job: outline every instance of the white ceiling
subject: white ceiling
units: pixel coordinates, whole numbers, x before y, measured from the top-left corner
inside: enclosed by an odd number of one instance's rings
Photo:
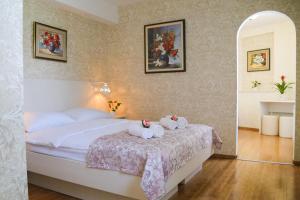
[[[70,12],[74,12],[84,16],[86,16],[98,21],[106,23],[112,23],[117,24],[119,21],[118,7],[121,6],[137,3],[141,1],[147,1],[145,0],[49,0],[49,2],[53,2],[54,3],[60,7],[65,9],[69,11]]]
[[[290,20],[287,16],[283,14],[278,12],[269,11],[267,12],[263,12],[255,14],[248,18],[246,22],[243,27],[243,29],[250,29],[257,28],[268,25],[285,22]]]

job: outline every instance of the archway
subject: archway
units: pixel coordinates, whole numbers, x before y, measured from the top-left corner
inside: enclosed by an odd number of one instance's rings
[[[237,34],[237,135],[236,133],[237,154],[239,159],[266,161],[285,163],[292,163],[293,158],[295,133],[295,109],[296,85],[292,83],[291,88],[286,89],[283,96],[277,92],[275,83],[282,83],[281,76],[285,76],[284,81],[295,83],[296,79],[296,32],[295,25],[291,19],[285,14],[275,11],[262,11],[254,14],[247,18],[241,25]],[[249,133],[258,132],[255,136],[256,140],[253,140],[254,136]],[[284,138],[285,136],[293,138],[289,140]],[[279,135],[281,132],[280,136],[273,137],[268,135]],[[291,123],[293,126],[287,126],[286,123]],[[283,149],[289,149],[287,152],[281,151]],[[290,135],[282,134],[289,131]],[[285,126],[290,127],[290,132]],[[266,146],[270,143],[275,143],[272,145]],[[247,129],[249,134],[245,134]],[[238,134],[243,132],[243,136]]]

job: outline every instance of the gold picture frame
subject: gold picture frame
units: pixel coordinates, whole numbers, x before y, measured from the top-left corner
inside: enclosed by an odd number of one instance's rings
[[[159,23],[153,24],[149,24],[144,26],[144,38],[145,46],[144,44],[145,60],[145,74],[155,73],[178,72],[186,72],[185,53],[185,19],[180,20],[170,21]]]
[[[34,54],[34,58],[44,59],[51,60],[59,61],[63,62],[67,62],[67,31],[59,28],[36,22],[34,22],[34,36],[33,40]]]
[[[267,71],[270,71],[270,48],[265,48],[267,49],[262,49],[250,51],[247,52],[247,72]]]

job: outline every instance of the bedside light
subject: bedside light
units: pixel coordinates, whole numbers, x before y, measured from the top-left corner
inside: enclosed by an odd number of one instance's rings
[[[108,83],[105,83],[104,81],[102,88],[101,86],[99,90],[100,92],[101,93],[105,95],[112,93],[111,92],[110,87],[109,89]]]
[[[95,81],[91,81],[91,83],[95,91],[95,92],[100,93],[104,95],[109,95],[111,93],[111,89],[110,89],[108,84],[107,82]]]

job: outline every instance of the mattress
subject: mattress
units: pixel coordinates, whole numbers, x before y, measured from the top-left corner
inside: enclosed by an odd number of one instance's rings
[[[85,159],[87,152],[87,150],[80,150],[80,151],[76,149],[58,148],[54,148],[40,145],[37,145],[29,144],[27,142],[26,147],[27,151],[29,151],[42,154],[68,159],[74,160],[77,161],[84,162],[87,160]]]
[[[136,123],[138,122],[133,120],[115,119],[98,119],[95,120],[84,122],[69,124],[64,126],[58,127],[53,127],[46,130],[38,131],[39,132],[26,133],[25,137],[26,139],[26,145],[27,151],[30,151],[43,154],[74,160],[84,162],[86,161],[86,155],[88,151],[90,144],[98,138],[106,135],[110,135],[121,132],[128,129],[128,126],[132,123]],[[210,129],[209,129],[211,134],[211,127]]]

